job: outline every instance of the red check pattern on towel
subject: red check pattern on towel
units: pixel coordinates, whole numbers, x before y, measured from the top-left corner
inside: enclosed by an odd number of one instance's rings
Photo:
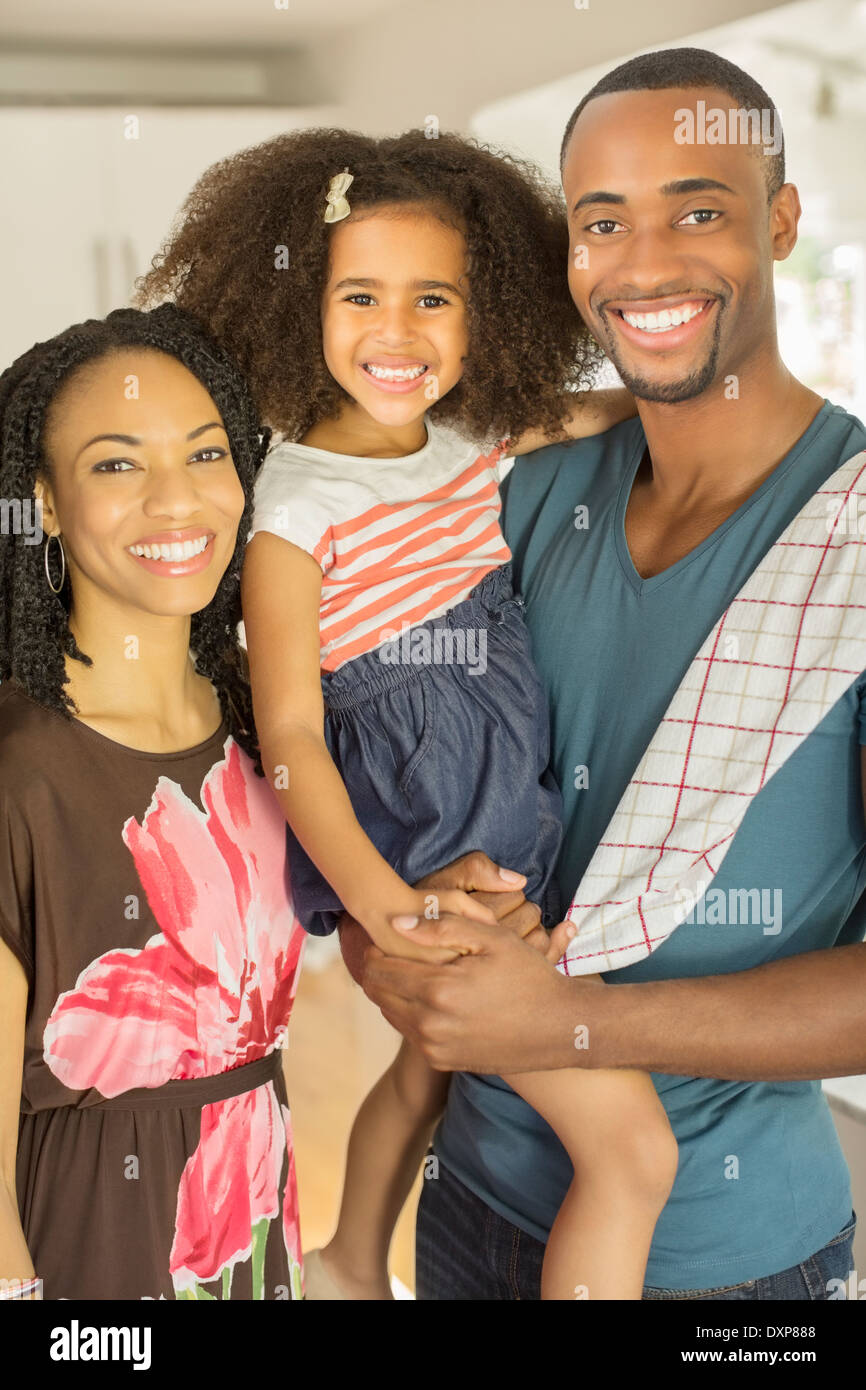
[[[321,667],[330,672],[356,657],[385,644],[406,629],[444,613],[466,598],[489,571],[512,558],[500,527],[500,464],[507,446],[499,442],[486,452],[454,431],[427,421],[428,441],[423,449],[404,458],[380,459],[341,455],[292,443],[278,445],[268,455],[257,480],[252,534],[267,529],[300,546],[316,559],[323,572],[320,612]]]
[[[688,915],[718,871],[751,801],[866,668],[866,539],[849,519],[866,511],[866,451],[840,467],[809,500],[765,556],[709,634],[683,678],[581,880],[567,915],[580,929],[557,966],[564,975],[576,975],[616,969],[648,957]]]

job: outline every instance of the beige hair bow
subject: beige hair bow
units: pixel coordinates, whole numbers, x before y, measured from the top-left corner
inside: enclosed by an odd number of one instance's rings
[[[348,216],[351,210],[345,195],[354,180],[354,176],[350,174],[347,167],[342,172],[332,177],[327,194],[327,203],[323,220],[327,223],[334,223]]]

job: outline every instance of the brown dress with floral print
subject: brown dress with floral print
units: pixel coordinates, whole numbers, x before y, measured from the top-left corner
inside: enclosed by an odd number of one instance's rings
[[[165,755],[132,750],[35,703],[11,680],[0,687],[0,935],[23,965],[29,984],[17,1167],[17,1195],[24,1232],[46,1299],[294,1298],[302,1294],[300,1242],[290,1119],[281,1066],[304,936],[292,908],[285,858],[285,825],[275,796],[224,727],[197,747]]]

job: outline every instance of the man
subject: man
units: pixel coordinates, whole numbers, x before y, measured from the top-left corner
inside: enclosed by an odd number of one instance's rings
[[[753,800],[713,884],[722,903],[773,903],[771,915],[693,913],[649,958],[596,981],[564,977],[519,937],[533,919],[480,855],[426,881],[487,892],[508,932],[448,919],[415,927],[419,942],[472,945],[476,952],[444,967],[382,958],[349,922],[341,931],[347,963],[385,1014],[439,1068],[455,1070],[447,1111],[433,1141],[439,1176],[425,1183],[417,1225],[419,1298],[537,1298],[544,1242],[571,1174],[552,1131],[498,1078],[498,1072],[577,1066],[650,1069],[680,1146],[678,1178],[655,1232],[646,1278],[645,1298],[828,1298],[828,1282],[850,1271],[853,1222],[848,1174],[818,1078],[866,1070],[865,852],[860,741],[866,744],[866,672]],[[551,704],[553,769],[564,792],[565,838],[557,876],[568,903],[647,745],[701,643],[772,544],[829,475],[866,446],[862,424],[793,379],[778,356],[772,266],[794,249],[800,208],[796,188],[786,183],[778,114],[766,93],[740,69],[703,50],[681,49],[641,56],[604,77],[577,108],[562,144],[562,176],[572,234],[570,283],[575,304],[638,400],[639,417],[589,441],[547,448],[517,463],[506,483],[504,519],[540,670]],[[575,1047],[577,1025],[588,1028],[589,1048]],[[758,141],[754,129],[738,113],[760,112]]]

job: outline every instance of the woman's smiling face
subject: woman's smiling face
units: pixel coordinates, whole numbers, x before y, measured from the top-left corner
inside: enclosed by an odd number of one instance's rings
[[[329,274],[322,301],[323,354],[329,371],[355,403],[381,425],[402,427],[420,418],[434,401],[449,392],[461,377],[468,345],[466,247],[463,235],[422,205],[391,205],[358,214],[334,226],[331,240]]]
[[[119,349],[79,369],[60,389],[46,420],[45,448],[50,474],[35,489],[43,499],[45,533],[62,535],[74,605],[101,595],[152,615],[189,616],[210,604],[233,555],[245,498],[230,452],[227,433],[214,402],[201,382],[175,358],[152,349]]]

